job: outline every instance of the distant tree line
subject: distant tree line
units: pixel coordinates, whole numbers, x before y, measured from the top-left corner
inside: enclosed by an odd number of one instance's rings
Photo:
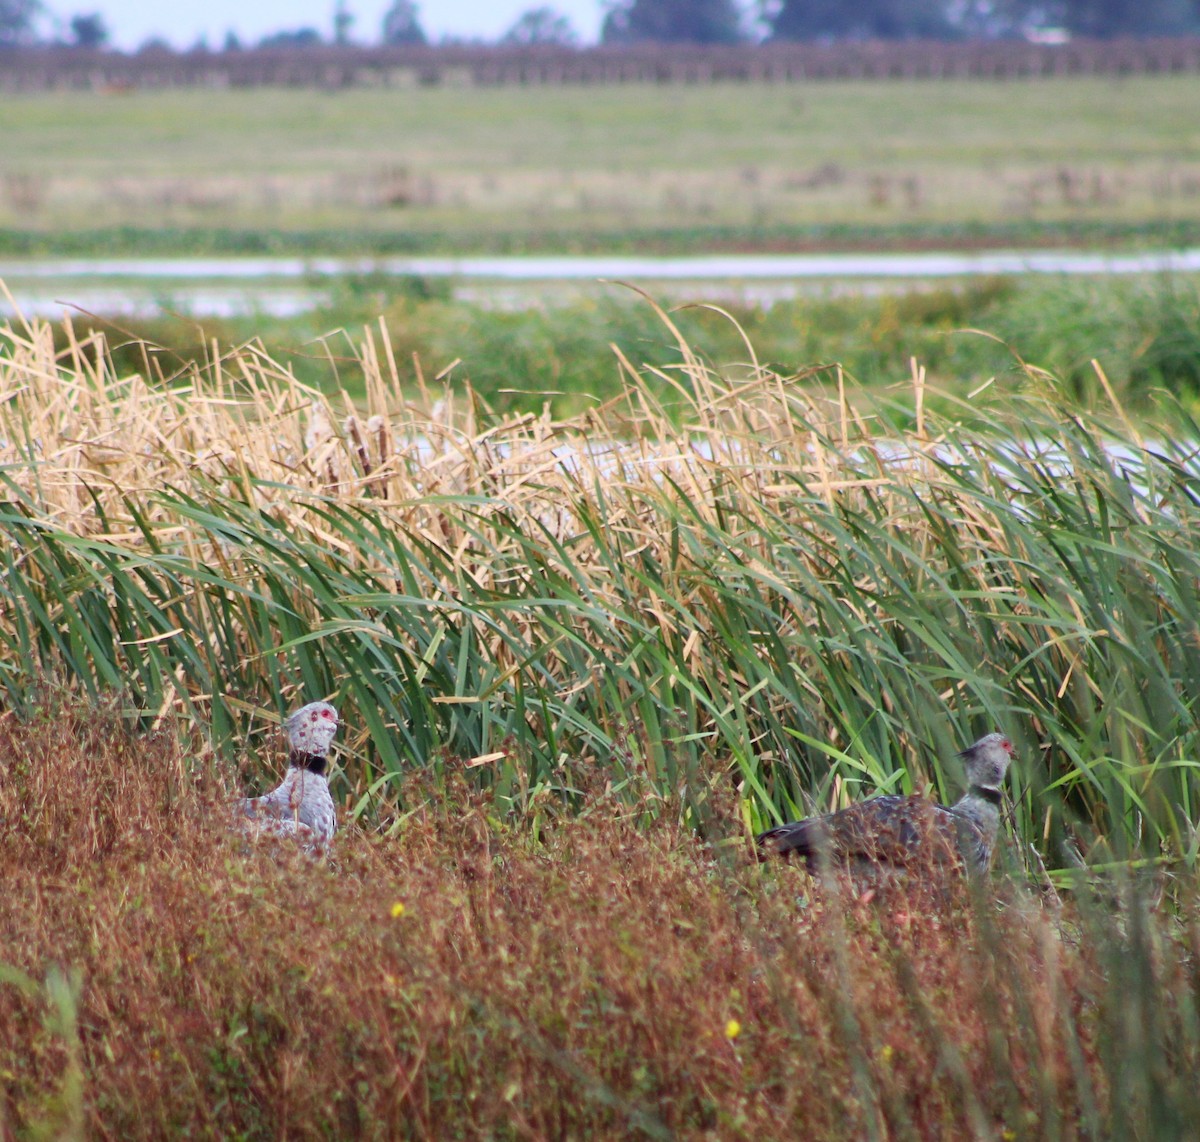
[[[199,87],[214,89],[251,87],[345,89],[356,87],[395,88],[448,85],[473,87],[650,84],[783,83],[846,79],[859,80],[981,78],[993,80],[1076,75],[1200,74],[1200,37],[1077,39],[1064,43],[1038,43],[1020,39],[852,41],[825,43],[780,40],[768,43],[712,44],[643,42],[582,48],[539,44],[336,45],[215,51],[199,48],[179,53],[153,44],[131,54],[58,45],[0,53],[0,94],[57,90],[125,91]]]
[[[757,41],[844,42],[932,40],[953,41],[1064,38],[1172,37],[1200,34],[1200,0],[608,0],[600,35],[601,45],[674,44],[724,45]],[[38,26],[49,14],[42,0],[0,0],[0,47],[15,48],[47,43],[91,49],[104,48],[110,36],[100,12],[83,12],[53,21],[60,31],[49,39],[38,35]],[[499,39],[503,45],[577,46],[580,38],[568,19],[548,4],[527,9]],[[350,0],[333,0],[329,35],[314,27],[283,29],[262,38],[256,47],[293,49],[352,45],[355,20]],[[416,0],[394,0],[384,15],[378,36],[365,41],[394,47],[428,44]],[[243,48],[234,31],[225,37],[225,51]]]
[[[32,45],[42,42],[37,34],[37,21],[48,14],[41,0],[0,0],[0,48],[13,48]],[[104,46],[110,37],[107,26],[100,12],[80,12],[59,23],[61,31],[47,42],[61,46],[73,46],[92,49]]]
[[[611,0],[602,30],[603,43],[658,42],[731,43],[755,37],[779,41],[954,40],[1032,38],[1048,34],[1094,38],[1191,35],[1200,33],[1200,0],[758,0],[753,8],[742,7],[736,0]]]
[[[946,40],[1028,38],[1054,31],[1066,36],[1106,39],[1122,37],[1190,35],[1200,32],[1200,0],[858,0],[844,5],[837,0],[780,0],[768,21],[772,38],[787,40],[941,39]],[[635,0],[647,4],[655,0]]]

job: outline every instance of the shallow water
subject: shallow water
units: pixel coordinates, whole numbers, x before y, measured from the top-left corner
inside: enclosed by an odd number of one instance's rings
[[[769,305],[818,288],[844,288],[856,292],[897,288],[897,283],[976,276],[1038,274],[1093,276],[1200,272],[1200,248],[1175,251],[1112,253],[1060,250],[873,254],[741,255],[665,258],[626,256],[348,258],[301,258],[9,259],[0,261],[0,282],[6,283],[20,311],[28,316],[56,315],[66,308],[104,315],[146,316],[173,310],[195,316],[228,316],[259,313],[287,317],[328,303],[328,286],[339,276],[370,274],[454,279],[457,297],[506,309],[546,303],[543,287],[556,283],[577,283],[577,290],[598,282],[630,282],[677,297]],[[13,315],[14,305],[0,293],[0,314]]]

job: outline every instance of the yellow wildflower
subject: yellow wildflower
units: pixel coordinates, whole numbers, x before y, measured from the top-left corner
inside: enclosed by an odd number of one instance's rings
[[[725,1027],[725,1035],[728,1040],[735,1040],[741,1033],[741,1024],[735,1019],[729,1019]]]
[[[397,901],[391,907],[390,914],[393,919],[397,919],[403,916],[406,910],[405,906],[403,902]]]

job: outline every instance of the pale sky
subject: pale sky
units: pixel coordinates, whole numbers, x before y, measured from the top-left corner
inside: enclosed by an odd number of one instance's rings
[[[110,32],[112,45],[124,49],[135,48],[152,36],[162,38],[183,49],[205,36],[210,47],[220,48],[227,31],[233,29],[245,45],[250,45],[269,32],[313,26],[329,37],[336,0],[45,0],[45,7],[63,28],[74,14],[100,12]],[[420,23],[432,41],[447,35],[495,40],[525,11],[547,5],[567,17],[584,42],[596,42],[603,13],[601,0],[417,0]],[[348,11],[356,17],[350,36],[360,42],[379,42],[383,14],[391,5],[391,0],[347,0]]]

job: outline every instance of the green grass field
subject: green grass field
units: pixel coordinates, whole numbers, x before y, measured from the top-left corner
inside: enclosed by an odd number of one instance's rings
[[[1051,240],[1058,229],[1095,233],[1200,222],[1200,76],[1053,80],[1014,83],[966,81],[602,88],[356,90],[336,93],[274,90],[79,93],[8,97],[0,105],[5,150],[0,171],[0,223],[10,250],[35,231],[49,250],[86,231],[98,249],[120,242],[119,227],[171,234],[178,250],[257,229],[308,234],[311,245],[402,244],[487,247],[616,243],[632,235],[688,245],[793,245],[815,240],[850,242],[856,229],[917,243],[950,227],[976,226],[976,234]]]

